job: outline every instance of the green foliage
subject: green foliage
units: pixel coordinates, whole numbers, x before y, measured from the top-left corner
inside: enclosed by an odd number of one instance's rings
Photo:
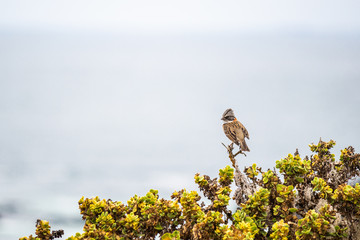
[[[340,239],[346,237],[346,235],[344,232],[347,228],[341,228],[337,225],[335,232],[331,232],[331,223],[336,219],[334,210],[330,210],[330,205],[327,204],[321,208],[318,214],[315,210],[309,210],[303,219],[298,220],[298,227],[296,233],[296,239],[327,239],[331,237],[334,239]]]
[[[321,178],[315,177],[312,182],[311,182],[313,186],[314,186],[313,191],[319,191],[320,193],[320,197],[324,199],[327,199],[331,197],[333,192],[333,189],[328,186],[325,180]]]
[[[303,182],[304,180],[305,175],[310,171],[310,164],[311,164],[309,160],[302,160],[299,155],[294,156],[290,153],[286,158],[279,160],[281,161],[276,161],[276,166],[280,171],[280,173],[283,173],[285,178],[285,183],[296,185]]]
[[[254,218],[248,216],[244,209],[240,210],[237,210],[233,215],[233,222],[235,227],[238,231],[238,235],[239,234],[245,238],[243,239],[254,239],[257,234],[259,233],[259,229],[254,219]]]
[[[18,240],[48,240],[56,238],[60,238],[64,233],[64,231],[63,230],[53,231],[51,232],[50,230],[51,228],[48,221],[41,220],[37,220],[36,225],[36,232],[35,230],[36,235],[34,238],[31,234],[29,237],[23,237]]]
[[[289,229],[289,225],[287,223],[286,224],[282,218],[280,221],[274,223],[271,230],[272,230],[272,233],[270,235],[270,239],[279,240],[287,240],[288,238]]]
[[[245,172],[248,177],[253,180],[254,180],[257,175],[258,177],[259,172],[257,168],[255,163],[250,167],[246,168]]]
[[[360,216],[360,187],[359,183],[356,183],[355,187],[353,187],[349,185],[344,184],[339,186],[335,191],[332,197],[332,198],[341,208],[345,209],[349,212],[351,212],[357,215],[358,216]]]
[[[268,189],[272,189],[277,186],[276,185],[280,183],[280,181],[278,177],[274,171],[270,170],[269,170],[266,172],[262,173],[262,185]]]
[[[223,169],[220,169],[219,172],[220,180],[219,178],[219,183],[223,186],[228,186],[233,182],[234,176],[234,169],[229,166],[227,166]]]
[[[341,150],[340,160],[338,166],[341,168],[357,169],[359,168],[359,165],[360,159],[358,154],[354,154],[354,149],[351,147]]]
[[[331,140],[328,142],[324,142],[320,140],[318,144],[317,145],[313,144],[309,145],[311,151],[316,153],[311,159],[311,169],[312,169],[311,173],[312,177],[316,177],[315,176],[323,178],[327,182],[329,177],[328,173],[332,170],[334,170],[335,162],[335,155],[330,152],[330,149],[334,147],[335,145],[335,141]]]
[[[276,161],[276,169],[264,171],[255,164],[245,168],[243,175],[234,164],[234,169],[229,166],[219,170],[219,178],[213,179],[206,175],[196,174],[194,178],[200,192],[183,190],[173,192],[170,201],[159,197],[157,190],[151,190],[144,196],[134,196],[124,203],[98,198],[80,198],[79,206],[82,217],[85,221],[83,231],[72,236],[67,240],[94,239],[115,239],[119,240],[136,239],[157,239],[168,240],[191,239],[212,239],[216,240],[257,239],[261,240],[270,239],[354,239],[356,234],[354,226],[360,224],[360,185],[351,186],[346,183],[352,177],[360,174],[360,154],[355,154],[353,148],[349,147],[341,151],[340,160],[336,161],[330,149],[335,145],[335,141],[324,142],[320,140],[318,144],[311,144],[310,148],[314,155],[302,159],[299,154],[289,154],[286,158]],[[52,239],[58,236],[51,233],[49,223],[45,221],[38,221],[36,232],[37,237],[24,237],[23,240]],[[232,184],[234,180],[237,187],[233,196],[239,208],[233,212],[228,208],[231,201]],[[207,205],[201,201],[200,193],[209,200]],[[283,176],[278,176],[277,169]]]
[[[161,240],[180,240],[180,232],[176,230],[177,231],[175,231],[172,233],[168,233],[164,234],[161,238]]]
[[[269,194],[270,194],[269,190],[264,188],[260,188],[254,195],[249,195],[249,199],[246,203],[242,204],[242,210],[246,213],[251,217],[255,217],[263,219],[265,219],[266,215],[266,209],[269,202]]]
[[[294,213],[298,210],[294,207],[294,202],[296,195],[296,193],[293,186],[292,185],[286,186],[287,185],[278,184],[276,187],[277,192],[276,203],[273,214],[274,216],[278,216],[287,221],[291,220],[294,218],[293,213]]]

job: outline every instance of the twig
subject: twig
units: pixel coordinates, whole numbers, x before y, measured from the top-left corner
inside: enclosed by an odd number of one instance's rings
[[[238,154],[242,154],[246,156],[246,154],[242,152],[241,148],[237,153],[233,154],[233,144],[231,144],[228,146],[226,146],[223,142],[222,144],[227,150],[229,154],[229,157],[231,161],[234,168],[237,169],[236,159],[235,158]]]
[[[245,156],[247,155],[243,152],[241,151],[243,150],[240,150],[235,154],[234,155],[235,158],[238,154],[243,154]]]

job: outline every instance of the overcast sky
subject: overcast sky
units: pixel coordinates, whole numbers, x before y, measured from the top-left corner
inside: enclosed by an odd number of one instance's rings
[[[352,0],[335,1],[331,0],[322,0],[314,1],[310,0],[292,1],[285,0],[229,1],[211,1],[207,0],[191,1],[146,0],[138,1],[117,1],[63,0],[59,1],[37,0],[30,1],[26,0],[14,0],[8,1],[0,0],[0,27],[7,28],[42,28],[51,29],[120,31],[137,32],[180,32],[253,31],[292,30],[297,29],[309,31],[341,31],[348,32],[360,29],[360,1]]]

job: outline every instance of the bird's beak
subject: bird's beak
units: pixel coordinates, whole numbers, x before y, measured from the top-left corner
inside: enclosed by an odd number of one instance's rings
[[[221,120],[225,120],[223,116],[221,119]]]

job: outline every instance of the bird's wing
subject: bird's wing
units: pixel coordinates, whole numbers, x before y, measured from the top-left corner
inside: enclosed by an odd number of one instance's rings
[[[242,123],[238,121],[234,121],[235,128],[240,130],[240,128],[242,132],[245,137],[249,139],[249,135],[247,130],[243,125]]]
[[[225,134],[230,140],[238,145],[237,135],[236,133],[236,129],[233,125],[232,123],[226,123],[224,124],[223,125],[223,129]]]

